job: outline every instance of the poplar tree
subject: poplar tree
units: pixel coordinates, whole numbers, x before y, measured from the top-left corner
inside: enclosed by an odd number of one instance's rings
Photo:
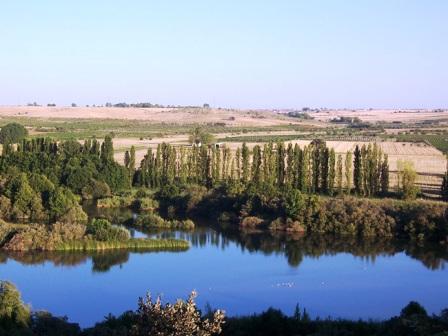
[[[294,148],[292,144],[293,143],[289,143],[287,148],[286,155],[286,174],[285,181],[286,185],[291,186],[295,185],[294,184],[295,166],[295,161]]]
[[[130,159],[130,154],[128,150],[126,150],[124,157],[124,163],[125,167],[129,169]]]
[[[347,151],[345,159],[345,177],[346,189],[346,193],[349,194],[351,193],[352,183],[352,153],[349,151]]]
[[[239,147],[238,147],[236,151],[235,160],[235,170],[234,168],[236,178],[240,181],[241,179],[241,151]]]
[[[343,169],[342,156],[339,154],[337,158],[336,177],[336,184],[337,192],[340,196],[342,194],[343,190]]]
[[[262,164],[261,149],[259,145],[255,145],[253,149],[252,168],[252,173],[251,171],[252,179],[252,180],[257,187],[260,186],[261,178],[261,166]]]
[[[113,158],[114,152],[112,139],[110,135],[106,135],[104,141],[101,146],[101,158],[103,162],[109,161],[113,161]]]
[[[381,164],[381,192],[383,195],[387,195],[389,191],[389,170],[388,157],[385,153],[383,162]]]
[[[241,152],[242,166],[242,179],[243,183],[247,183],[249,181],[250,173],[249,162],[249,158],[250,152],[249,154],[249,149],[246,144],[247,143],[243,143]]]
[[[311,193],[315,193],[319,191],[320,177],[320,158],[321,160],[320,153],[320,148],[317,146],[312,146],[312,184]]]
[[[278,142],[276,147],[277,151],[277,165],[276,163],[277,171],[277,185],[279,186],[283,186],[285,181],[285,159],[286,153],[284,145],[284,143],[280,142]]]
[[[131,145],[130,154],[129,168],[132,174],[133,174],[135,170],[136,158],[136,154],[135,147]]]
[[[363,180],[362,175],[362,155],[358,145],[356,145],[354,153],[353,172],[353,177],[355,192],[356,194],[361,195],[362,193],[363,186],[362,185]]]
[[[333,148],[331,148],[329,154],[328,173],[328,191],[330,195],[333,195],[334,191],[336,174],[335,168],[336,162],[336,156],[335,152]]]
[[[320,158],[319,156],[320,164],[320,191],[323,193],[327,194],[329,190],[329,150],[327,147],[323,146],[320,150]]]

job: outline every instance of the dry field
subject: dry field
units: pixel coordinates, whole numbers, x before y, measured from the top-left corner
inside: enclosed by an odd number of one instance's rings
[[[0,106],[0,117],[21,117],[55,119],[106,119],[139,120],[157,123],[178,124],[213,123],[224,123],[228,126],[233,126],[258,127],[298,123],[297,119],[291,118],[266,110],[261,111],[205,108],[126,108],[104,107],[56,107]]]
[[[192,108],[152,108],[60,107],[50,107],[4,106],[0,108],[0,117],[21,117],[42,122],[54,120],[82,120],[94,123],[104,123],[107,128],[106,120],[123,120],[129,122],[129,129],[138,124],[138,120],[146,123],[183,125],[215,123],[223,124],[227,127],[260,127],[258,132],[249,132],[243,135],[279,135],[296,134],[295,131],[286,130],[276,131],[271,126],[295,124],[300,125],[329,126],[325,122],[337,116],[358,117],[363,120],[372,122],[379,121],[397,121],[411,123],[427,120],[448,120],[448,110],[441,111],[423,110],[330,110],[311,113],[318,121],[301,121],[296,118],[290,118],[269,110],[261,110],[253,111],[247,110]],[[385,142],[379,143],[384,153],[389,154],[392,186],[396,183],[397,162],[401,160],[411,161],[419,174],[418,183],[428,188],[438,189],[441,182],[441,178],[446,169],[446,158],[442,153],[433,147],[423,143]],[[187,145],[189,136],[185,134],[173,134],[168,136],[160,137],[156,136],[137,138],[131,135],[113,139],[116,151],[115,156],[118,162],[123,162],[124,152],[134,144],[138,163],[147,152],[148,147],[154,148],[160,143],[165,142],[177,145]],[[327,141],[328,146],[333,147],[337,153],[344,155],[348,150],[353,151],[355,145],[364,143],[351,141]],[[233,150],[242,144],[237,142],[230,142],[226,144]],[[296,140],[290,142],[297,143],[302,146],[308,144],[309,140]],[[222,133],[216,136],[222,138],[233,135],[231,128],[228,133]],[[256,143],[248,143],[251,148]]]
[[[411,123],[420,122],[424,120],[448,120],[448,110],[439,111],[427,110],[424,109],[420,110],[398,110],[376,109],[359,109],[355,110],[343,109],[336,109],[334,110],[328,110],[312,113],[316,120],[325,121],[338,117],[357,117],[364,121],[373,122],[383,121],[384,122],[394,122]]]

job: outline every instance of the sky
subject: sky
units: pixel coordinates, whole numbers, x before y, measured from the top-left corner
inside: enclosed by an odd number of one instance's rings
[[[357,108],[448,108],[448,1],[444,0],[229,0],[224,1],[202,0],[83,0],[71,1],[49,0],[1,0],[0,5],[0,106],[30,103],[68,105],[73,102],[79,105],[124,102],[146,102],[181,105],[201,105],[205,102],[217,107],[248,108],[298,108],[302,107]]]

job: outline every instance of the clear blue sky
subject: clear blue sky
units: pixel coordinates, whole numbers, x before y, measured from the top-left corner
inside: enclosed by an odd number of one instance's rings
[[[200,104],[207,102],[215,106],[260,108],[265,107],[380,107],[397,108],[448,107],[448,0],[339,0],[227,0],[223,1],[201,0],[121,0],[79,0],[75,1],[45,0],[5,0],[0,2],[0,104],[25,104],[29,102],[68,104],[102,104],[106,102],[137,102],[146,101],[165,104]]]

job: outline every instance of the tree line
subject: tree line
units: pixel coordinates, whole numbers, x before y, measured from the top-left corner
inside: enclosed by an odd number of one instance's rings
[[[176,182],[183,184],[192,183],[214,188],[222,182],[237,183],[246,186],[250,184],[275,186],[280,188],[291,187],[299,190],[304,193],[316,193],[329,195],[353,193],[362,196],[372,196],[387,195],[389,191],[389,167],[387,154],[383,154],[381,148],[376,144],[356,146],[354,152],[347,152],[344,157],[340,154],[336,155],[334,149],[326,146],[325,142],[315,139],[310,145],[301,147],[297,144],[286,144],[282,142],[254,146],[251,151],[244,142],[233,154],[229,147],[204,146],[178,147],[163,143],[158,145],[155,151],[150,148],[138,168],[135,167],[135,148],[125,154],[125,165],[131,172],[133,184],[142,187],[155,188]]]

